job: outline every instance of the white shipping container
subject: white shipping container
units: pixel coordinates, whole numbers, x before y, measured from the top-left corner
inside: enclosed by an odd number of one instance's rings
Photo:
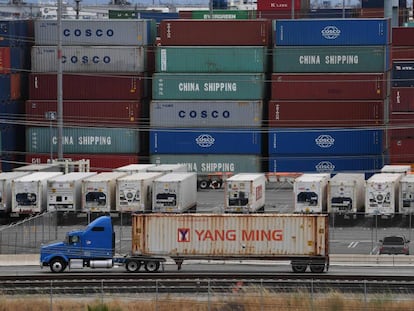
[[[47,180],[63,174],[62,172],[34,172],[34,173],[17,178],[12,181],[12,215],[16,216],[24,214],[32,214],[44,212],[47,208]]]
[[[103,172],[87,178],[82,180],[82,212],[108,212],[115,211],[116,197],[116,181],[117,179],[127,175],[127,173],[123,172]]]
[[[293,190],[294,196],[294,211],[297,213],[323,213],[327,212],[327,194],[328,182],[330,178],[330,174],[326,173],[306,173],[295,179],[294,184]]]
[[[263,209],[265,204],[265,192],[266,178],[264,174],[240,173],[227,179],[225,183],[226,195],[226,199],[224,209],[225,212],[246,213],[251,213]]]
[[[400,181],[399,196],[399,206],[401,214],[410,215],[414,213],[414,175],[410,174],[407,175],[402,177]]]
[[[404,175],[403,173],[379,173],[371,176],[366,182],[365,205],[367,215],[377,215],[390,218],[394,216],[399,211],[398,207],[399,201],[399,189],[400,181]]]
[[[62,69],[64,72],[91,73],[135,73],[133,74],[141,73],[146,71],[146,53],[144,47],[112,46],[62,46]],[[33,46],[31,51],[32,67],[32,72],[57,72],[58,68],[57,46]]]
[[[113,169],[114,172],[125,172],[129,174],[131,174],[147,172],[147,169],[155,166],[155,164],[130,164],[128,165],[127,165]]]
[[[386,165],[382,167],[381,172],[382,173],[402,173],[407,174],[411,172],[411,166],[409,165]]]
[[[6,172],[0,173],[0,214],[6,214],[6,215],[10,213],[12,208],[12,190],[11,188],[12,180],[30,174],[30,172],[26,172],[22,171],[22,172],[17,171],[15,172]]]
[[[13,171],[26,172],[36,172],[45,171],[54,172],[58,172],[62,171],[62,167],[58,164],[45,163],[41,164],[32,164],[26,165],[16,168],[13,169]]]
[[[328,181],[328,212],[354,218],[360,213],[364,213],[365,195],[365,177],[364,173],[338,173]]]
[[[188,172],[188,168],[187,165],[183,164],[160,164],[156,163],[156,165],[147,169],[147,172],[161,172],[167,174],[165,173],[180,172]]]
[[[163,173],[154,173],[142,172],[128,175],[117,179],[116,184],[116,210],[119,212],[148,212],[152,211],[152,191],[153,181],[157,178],[163,175]]]
[[[174,173],[167,173],[158,178],[153,181],[152,212],[172,212],[181,213],[196,207],[197,201],[197,173],[188,173],[176,172]]]
[[[55,177],[48,180],[47,185],[47,210],[50,211],[76,212],[81,211],[81,183],[83,179],[90,177],[97,174],[96,172],[72,172],[67,174]]]

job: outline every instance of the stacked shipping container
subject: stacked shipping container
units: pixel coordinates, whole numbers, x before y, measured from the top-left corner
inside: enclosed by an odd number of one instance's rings
[[[273,68],[271,94],[268,110],[269,135],[268,139],[269,171],[333,172],[340,171],[374,171],[383,166],[384,140],[383,130],[388,93],[387,79],[390,66],[390,29],[389,20],[383,19],[341,19],[305,19],[301,20],[275,20],[274,25],[275,45],[273,49]]]

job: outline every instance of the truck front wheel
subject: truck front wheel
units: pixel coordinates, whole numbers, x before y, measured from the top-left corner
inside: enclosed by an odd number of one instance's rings
[[[60,273],[64,271],[67,265],[65,261],[63,259],[59,258],[54,258],[50,263],[50,270],[54,273]]]
[[[145,270],[148,272],[156,272],[158,271],[160,267],[160,263],[157,261],[149,261],[145,263]]]
[[[130,260],[126,262],[126,270],[129,272],[138,272],[140,268],[141,265],[140,262],[139,262],[135,260]]]

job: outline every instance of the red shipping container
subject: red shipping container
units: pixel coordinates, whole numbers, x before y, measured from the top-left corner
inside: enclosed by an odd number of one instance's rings
[[[414,88],[412,87],[392,87],[391,89],[390,106],[390,111],[393,112],[414,112]]]
[[[414,163],[414,136],[408,137],[395,137],[391,136],[389,149],[390,163]]]
[[[273,100],[269,102],[269,112],[268,116],[269,122],[269,127],[337,127],[356,126],[354,127],[365,126],[380,125],[384,124],[384,101],[292,101],[277,101]]]
[[[292,0],[257,0],[257,10],[268,11],[288,11],[292,9]],[[301,0],[294,0],[294,9],[296,10],[300,10],[301,8]]]
[[[135,101],[73,101],[65,100],[63,103],[63,120],[66,125],[88,125],[110,127],[118,126],[125,127],[135,127],[140,123],[142,103]],[[34,100],[30,100],[25,102],[25,113],[27,121],[34,122],[38,125],[42,122],[48,125],[49,121],[45,117],[46,112],[51,111],[57,112],[57,101]]]
[[[292,19],[292,14],[291,10],[279,10],[275,11],[261,10],[257,10],[256,13],[256,18],[263,18],[272,20],[279,19]],[[294,19],[296,19],[303,18],[301,17],[307,13],[302,10],[295,10],[294,15]]]
[[[360,11],[359,17],[362,18],[383,18],[385,17],[384,8],[361,8]],[[401,26],[407,21],[407,9],[401,8],[400,7],[398,14],[398,25]]]
[[[356,74],[352,73],[323,73],[319,74],[272,74],[271,89],[271,99],[294,100],[327,100],[331,99],[338,100],[383,100],[387,95],[387,75],[383,73]]]
[[[143,75],[112,75],[108,74],[104,75],[88,74],[71,74],[67,73],[62,76],[63,99],[78,100],[109,100],[113,99],[122,100],[139,100],[147,96],[148,92],[146,85],[147,78]],[[52,74],[33,73],[29,75],[29,99],[57,100],[57,74]]]
[[[414,58],[414,44],[412,47],[408,46],[392,46],[391,51],[391,56],[392,60],[413,60]]]
[[[0,74],[6,74],[11,72],[11,61],[10,48],[8,47],[0,47]]]
[[[392,42],[393,46],[409,46],[414,47],[414,27],[393,27],[392,30]]]
[[[242,20],[200,20],[178,19],[172,20],[162,20],[159,27],[160,35],[160,41],[161,45],[179,46],[190,46],[194,45],[205,46],[212,46],[217,45],[232,46],[236,45],[245,46],[269,46],[272,41],[272,28],[271,21],[266,19]]]
[[[139,164],[139,156],[134,154],[64,154],[64,159],[71,159],[75,161],[85,159],[90,159],[90,172],[106,172],[111,171],[115,168],[131,164]],[[50,158],[50,154],[26,154],[26,162],[29,164],[35,164],[46,163]],[[55,159],[57,154],[54,154]]]
[[[394,136],[398,136],[400,137],[405,136],[409,136],[413,134],[414,134],[414,130],[410,130],[414,122],[414,112],[391,112],[390,115],[389,123],[391,128],[391,132]],[[393,130],[393,127],[397,127],[395,128]]]

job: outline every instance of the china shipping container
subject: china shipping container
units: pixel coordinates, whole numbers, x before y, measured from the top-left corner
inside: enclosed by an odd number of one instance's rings
[[[47,182],[47,211],[70,212],[81,212],[81,183],[83,179],[87,178],[96,174],[96,172],[72,172],[70,173],[50,178]]]
[[[390,70],[391,66],[390,55],[390,46],[279,46],[274,48],[272,52],[273,62],[273,72],[288,73],[316,73],[320,72],[333,73],[335,72],[340,73],[359,73],[363,72],[370,73],[384,72]]]
[[[25,75],[21,73],[14,73],[12,74],[0,74],[0,100],[18,100],[24,97],[24,89],[21,88],[25,85],[23,80]]]
[[[294,200],[294,209],[295,213],[327,213],[327,198],[328,184],[330,177],[330,173],[305,173],[294,180],[293,188]]]
[[[258,10],[269,11],[291,11],[292,9],[292,3],[293,5],[293,9],[296,10],[307,9],[308,5],[307,1],[301,0],[294,0],[294,2],[291,0],[261,0],[257,1],[257,8]]]
[[[388,73],[373,73],[369,74],[357,73],[323,73],[315,74],[310,73],[306,74],[273,74],[271,81],[271,99],[302,100],[322,100],[326,99],[347,100],[377,100],[384,99],[388,96],[387,85]]]
[[[125,154],[138,153],[140,150],[140,144],[139,131],[136,129],[118,128],[68,127],[64,127],[62,138],[63,153],[102,153]],[[48,127],[26,127],[26,151],[30,153],[40,153],[57,152],[57,129]]]
[[[159,26],[160,40],[161,45],[170,46],[261,46],[269,46],[271,42],[271,21],[264,19],[238,20],[203,20],[179,19],[177,20],[162,20]]]
[[[12,180],[30,174],[30,172],[22,172],[17,171],[13,172],[4,172],[0,173],[0,216],[4,216],[7,217],[10,213],[12,209]]]
[[[155,21],[142,19],[132,20],[88,20],[84,19],[70,20],[62,20],[61,33],[62,45],[84,45],[88,46],[99,45],[103,46],[107,45],[132,46],[138,46],[151,45],[155,42],[156,30]],[[58,41],[58,22],[55,20],[44,20],[40,19],[35,21],[34,25],[35,39],[35,45],[56,45]]]
[[[244,215],[240,214],[184,214],[179,215],[169,214],[137,214],[132,217],[132,253],[137,255],[150,256],[170,256],[181,267],[183,260],[226,260],[268,260],[272,261],[283,260],[291,261],[293,272],[305,272],[309,263],[313,263],[310,267],[312,272],[322,272],[329,267],[329,230],[328,217],[324,215],[257,214]]]
[[[143,74],[132,73],[128,74],[95,74],[81,73],[63,73],[62,78],[62,87],[64,91],[61,97],[65,100],[138,100],[148,96],[147,83],[147,77]],[[31,73],[29,76],[29,98],[32,100],[57,100],[57,74],[49,73]]]
[[[150,146],[149,150],[150,154],[260,154],[262,146],[261,131],[258,129],[237,129],[233,128],[219,129],[172,129],[167,128],[163,129],[155,129],[150,131]]]
[[[414,45],[414,28],[412,27],[393,27],[392,30],[392,42],[393,46],[404,46],[413,47]]]
[[[402,177],[400,181],[399,194],[399,205],[400,213],[411,216],[414,212],[414,176],[413,174],[409,174],[407,175]]]
[[[113,169],[112,171],[117,172],[125,172],[129,174],[144,173],[150,168],[155,167],[155,164],[129,164],[127,165],[121,166]]]
[[[16,217],[26,214],[35,214],[44,212],[47,208],[47,180],[49,179],[64,174],[61,172],[45,172],[36,172],[12,180],[12,211],[11,216]]]
[[[263,101],[199,101],[195,100],[179,101],[172,101],[164,100],[162,101],[151,101],[150,106],[150,123],[151,127],[219,127],[247,127],[252,128],[261,126],[263,118]]]
[[[355,100],[351,101],[335,100],[310,100],[304,101],[272,100],[268,102],[268,127],[344,127],[351,126],[360,127],[384,124],[384,113],[385,105],[383,100],[372,101],[368,100]]]
[[[194,74],[176,73],[154,73],[153,78],[152,98],[155,100],[261,100],[265,95],[265,79],[264,74],[246,74],[242,73],[236,74],[202,74],[198,73]]]
[[[414,112],[414,87],[394,87],[392,88],[391,89],[391,99],[390,97],[391,112]]]
[[[62,46],[62,69],[64,72],[85,73],[125,73],[138,74],[147,71],[146,52],[146,47],[122,46]],[[32,72],[45,72],[43,73],[57,72],[58,69],[57,46],[33,46],[31,54],[32,64]]]
[[[0,47],[0,74],[17,73],[24,70],[22,69],[30,69],[30,56],[29,49],[24,47]]]
[[[383,130],[364,129],[342,128],[337,130],[328,128],[324,129],[310,128],[269,128],[268,146],[269,154],[286,155],[371,155],[383,154],[385,140]]]
[[[135,101],[126,101],[116,100],[107,101],[77,100],[65,100],[63,103],[63,121],[66,126],[71,125],[77,126],[80,125],[109,127],[136,127],[140,124],[141,120],[142,103]],[[54,100],[47,101],[45,100],[30,100],[25,102],[25,112],[26,120],[33,124],[33,122],[38,125],[43,124],[49,124],[49,120],[45,118],[47,112],[52,111],[57,112],[58,102]]]
[[[288,20],[277,20],[273,21],[274,36],[274,42],[276,46],[297,46],[316,45],[320,46],[325,45],[333,46],[350,45],[387,45],[391,44],[391,26],[390,19],[382,18],[372,18],[364,19],[360,18],[350,19],[344,19],[310,19]]]
[[[157,46],[155,56],[155,69],[157,72],[198,73],[260,73],[267,71],[268,57],[268,51],[266,47],[260,46]]]
[[[152,191],[152,211],[156,212],[167,213],[165,212],[181,213],[196,209],[197,202],[197,174],[189,172],[182,173],[180,172],[171,173],[165,174],[153,180]]]
[[[393,61],[392,78],[392,86],[395,87],[414,87],[414,60],[410,61]]]
[[[0,20],[0,46],[12,47],[17,46],[30,46],[33,42],[32,23],[34,22],[31,20]]]

